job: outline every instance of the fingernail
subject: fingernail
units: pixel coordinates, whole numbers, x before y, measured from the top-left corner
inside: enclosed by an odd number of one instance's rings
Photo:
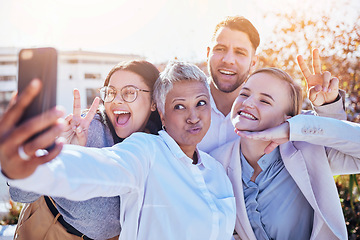
[[[79,133],[83,132],[82,131],[82,129],[83,128],[80,127],[76,128],[76,132]]]
[[[65,113],[65,112],[64,108],[60,106],[56,106],[54,110],[54,114],[58,117],[62,117]]]
[[[30,83],[31,86],[34,87],[38,87],[41,83],[42,82],[38,79],[33,79]]]

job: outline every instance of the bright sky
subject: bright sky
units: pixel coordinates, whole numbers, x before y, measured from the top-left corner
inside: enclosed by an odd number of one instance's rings
[[[166,61],[175,57],[182,60],[195,61],[206,61],[206,49],[215,25],[227,15],[242,15],[248,18],[259,30],[263,42],[270,37],[274,22],[263,18],[264,12],[281,11],[289,11],[295,8],[321,8],[329,6],[329,1],[325,0],[316,1],[311,0],[174,0],[32,0],[0,0],[0,47],[29,47],[54,46],[61,50],[75,50],[80,49],[92,51],[139,54],[154,62]],[[350,9],[360,9],[360,0],[347,0],[353,5]],[[338,0],[330,0],[336,3],[339,8],[345,5]]]

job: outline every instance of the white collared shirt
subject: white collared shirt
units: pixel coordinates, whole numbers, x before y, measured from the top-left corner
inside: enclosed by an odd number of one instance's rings
[[[231,184],[221,164],[205,153],[198,151],[199,159],[196,165],[192,165],[192,159],[188,158],[172,138],[164,131],[159,131],[160,136],[141,133],[135,133],[121,143],[109,148],[85,148],[73,145],[67,145],[59,156],[51,162],[38,167],[34,174],[26,179],[20,180],[9,180],[10,185],[22,189],[52,196],[60,196],[67,197],[72,200],[85,200],[89,198],[101,196],[121,196],[121,213],[120,218],[122,229],[119,239],[207,239],[231,239],[235,223],[235,201]]]
[[[211,115],[211,124],[209,129],[207,133],[200,143],[198,144],[198,148],[204,152],[208,153],[226,143],[236,139],[238,136],[234,131],[234,127],[231,122],[230,113],[225,116],[217,109],[215,102],[211,94],[210,93]]]

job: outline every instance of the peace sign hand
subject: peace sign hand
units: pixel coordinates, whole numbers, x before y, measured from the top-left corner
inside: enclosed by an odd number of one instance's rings
[[[339,81],[337,77],[332,77],[330,72],[326,71],[322,73],[321,70],[321,63],[318,49],[314,49],[313,52],[312,62],[313,68],[313,75],[310,71],[301,55],[298,56],[297,59],[298,64],[305,79],[307,84],[307,92],[309,100],[313,103],[314,106],[320,106],[324,104],[334,102],[338,96],[339,88]]]
[[[61,136],[66,139],[66,143],[71,144],[85,146],[87,141],[88,133],[88,129],[90,124],[96,113],[100,100],[98,97],[95,98],[90,108],[85,117],[81,117],[81,109],[80,94],[78,89],[74,89],[74,95],[73,114],[68,115],[65,119],[66,121],[66,125],[64,130]]]

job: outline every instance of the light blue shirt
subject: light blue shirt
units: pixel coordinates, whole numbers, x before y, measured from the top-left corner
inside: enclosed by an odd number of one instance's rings
[[[142,239],[146,240],[169,239],[175,240],[192,239],[220,240],[231,239],[234,228],[236,211],[235,200],[231,184],[221,164],[204,152],[198,151],[198,162],[195,166],[192,159],[186,156],[177,143],[164,131],[160,131],[159,136],[142,133],[134,133],[120,144],[117,144],[110,148],[86,148],[74,145],[66,145],[59,156],[50,162],[39,166],[33,175],[25,179],[17,180],[9,180],[10,184],[16,187],[53,196],[68,197],[72,200],[84,200],[89,198],[101,196],[105,197],[121,196],[120,221],[122,228],[119,239]]]
[[[289,240],[287,239],[297,240],[310,239],[313,223],[313,219],[314,211],[286,169],[283,162],[278,147],[272,153],[264,155],[257,161],[262,170],[255,180],[255,182],[250,181],[254,171],[241,152],[242,177],[246,210],[253,230],[257,239],[266,239]]]

